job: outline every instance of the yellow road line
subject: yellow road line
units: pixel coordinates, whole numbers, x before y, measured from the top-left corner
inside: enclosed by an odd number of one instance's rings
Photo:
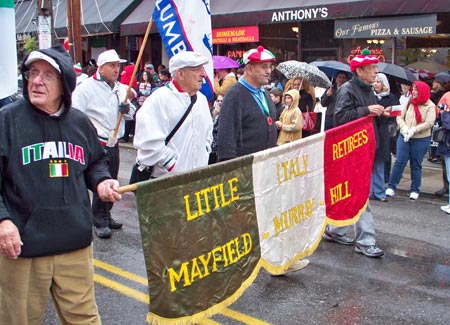
[[[105,270],[109,272],[120,276],[143,285],[148,286],[148,279],[137,275],[133,273],[124,270],[96,259],[94,259],[94,266]]]
[[[149,304],[149,295],[128,287],[117,282],[96,274],[94,274],[94,281],[104,286],[112,289],[136,300],[144,303]]]
[[[271,324],[260,320],[255,318],[238,312],[230,309],[226,308],[220,313],[227,317],[232,318],[243,323],[251,325],[271,325]]]
[[[109,279],[98,274],[94,274],[94,281],[104,286],[112,289],[129,297],[149,305],[149,295],[128,287],[118,282]],[[109,264],[96,259],[94,259],[94,265],[97,267],[122,277],[144,285],[148,287],[148,280],[133,273],[124,270]],[[218,314],[220,314],[236,320],[243,323],[251,325],[271,325],[271,324],[227,308]],[[200,325],[219,325],[222,324],[211,319],[205,319],[199,322]]]

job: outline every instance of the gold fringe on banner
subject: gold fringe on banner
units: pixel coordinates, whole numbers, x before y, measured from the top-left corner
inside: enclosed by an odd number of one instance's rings
[[[153,325],[192,325],[221,312],[223,310],[235,302],[241,297],[244,292],[254,281],[258,275],[263,263],[261,259],[260,259],[250,276],[245,280],[237,291],[232,295],[223,301],[202,312],[189,316],[176,318],[172,319],[164,318],[150,312],[147,315],[146,321]]]

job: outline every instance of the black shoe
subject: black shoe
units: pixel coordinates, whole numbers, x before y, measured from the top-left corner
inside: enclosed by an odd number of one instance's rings
[[[119,143],[127,143],[128,141],[128,139],[121,138],[120,140],[119,138]]]
[[[374,245],[369,246],[365,246],[357,244],[356,244],[354,249],[356,253],[359,253],[365,255],[365,256],[374,258],[375,257],[380,257],[384,255],[384,253],[381,249]]]
[[[444,187],[444,188],[441,189],[435,192],[435,195],[440,196],[444,196],[442,195],[448,194],[449,190],[449,189]]]
[[[123,225],[122,223],[117,222],[113,219],[111,217],[111,220],[109,222],[109,228],[114,229],[121,229]]]
[[[100,238],[105,238],[103,239],[110,238],[112,233],[110,228],[105,226],[103,227],[95,227],[95,229],[94,230],[96,235]]]
[[[323,235],[323,239],[341,244],[341,245],[345,245],[350,246],[354,244],[354,240],[351,238],[344,235],[341,235],[333,233],[326,229]]]

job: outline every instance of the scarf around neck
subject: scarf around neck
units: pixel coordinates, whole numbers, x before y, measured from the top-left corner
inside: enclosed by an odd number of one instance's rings
[[[417,89],[418,94],[417,98],[411,97],[411,103],[413,104],[416,121],[416,125],[422,123],[422,115],[419,108],[419,105],[422,105],[428,101],[431,95],[430,88],[425,82],[420,81],[417,81],[413,82],[413,87],[415,86]]]

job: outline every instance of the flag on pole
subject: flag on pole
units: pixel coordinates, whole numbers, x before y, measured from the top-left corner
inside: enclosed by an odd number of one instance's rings
[[[3,78],[0,78],[0,99],[10,96],[17,92],[17,58],[15,32],[15,21],[14,0],[0,0],[0,24],[2,32],[0,34],[0,42],[2,48],[0,52],[0,74]]]
[[[152,17],[157,26],[167,53],[170,60],[174,54],[184,51],[195,51],[205,56],[209,59],[209,63],[205,67],[208,77],[204,79],[201,91],[210,101],[213,97],[213,86],[212,82],[213,78],[212,45],[212,36],[210,6],[209,0],[157,0],[155,6]]]

